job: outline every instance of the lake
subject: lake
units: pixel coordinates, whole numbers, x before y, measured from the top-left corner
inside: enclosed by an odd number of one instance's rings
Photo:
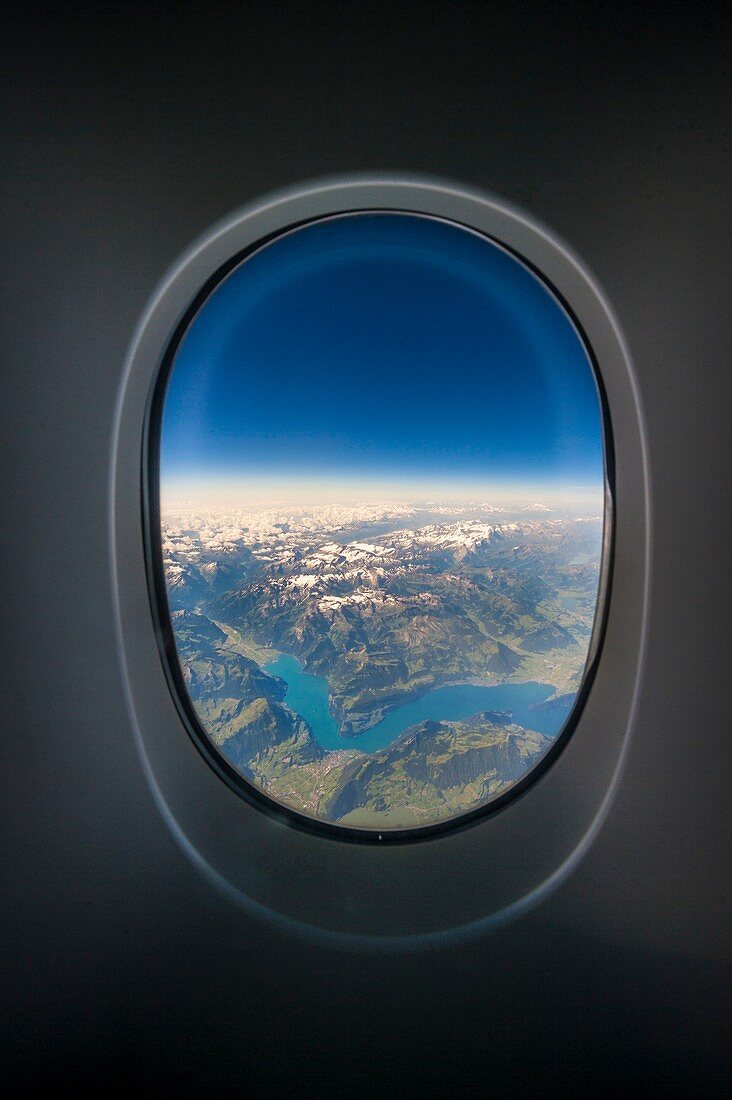
[[[382,721],[356,737],[342,738],[338,732],[338,724],[330,713],[328,704],[329,688],[325,678],[307,673],[295,657],[284,654],[265,666],[266,671],[282,678],[287,684],[285,703],[307,721],[318,743],[327,751],[354,747],[369,754],[385,748],[410,726],[427,719],[454,721],[464,719],[480,711],[511,712],[513,722],[553,737],[561,729],[571,708],[571,702],[555,706],[541,706],[554,692],[554,686],[533,682],[487,686],[468,684],[448,685],[434,688],[418,699],[410,701],[390,711]]]

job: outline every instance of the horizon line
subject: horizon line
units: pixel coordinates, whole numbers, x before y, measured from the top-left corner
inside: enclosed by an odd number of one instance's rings
[[[331,487],[300,486],[236,487],[230,486],[213,488],[189,484],[160,486],[160,510],[175,506],[230,507],[244,510],[250,507],[289,507],[374,504],[444,505],[459,504],[481,507],[524,507],[528,505],[555,506],[570,506],[603,505],[605,485],[585,486],[576,485],[557,487],[548,490],[539,486],[513,487],[465,486],[459,491],[454,487],[432,485],[429,492],[423,486],[405,485],[387,487],[383,485]]]

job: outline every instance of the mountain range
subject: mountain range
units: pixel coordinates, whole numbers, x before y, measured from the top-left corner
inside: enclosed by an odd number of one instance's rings
[[[350,512],[332,508],[164,518],[163,550],[173,628],[187,689],[208,737],[241,773],[281,801],[314,816],[381,827],[438,819],[485,801],[521,777],[549,745],[546,736],[484,711],[460,722],[427,721],[405,730],[388,748],[368,755],[356,748],[358,736],[406,702],[444,684],[537,681],[553,685],[557,698],[572,699],[581,682],[597,600],[602,528],[600,517],[498,517],[475,506],[441,512],[411,505],[400,509],[390,506]],[[324,751],[314,730],[286,704],[287,684],[263,668],[278,652],[294,655],[305,671],[327,679],[330,709],[343,740],[343,750]]]

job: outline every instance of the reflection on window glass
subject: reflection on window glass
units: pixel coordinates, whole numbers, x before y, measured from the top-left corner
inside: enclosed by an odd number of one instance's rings
[[[199,724],[214,748],[245,779],[278,803],[317,820],[380,831],[429,825],[472,811],[508,791],[534,768],[563,729],[583,680],[598,596],[604,517],[603,426],[595,375],[577,330],[546,285],[516,258],[480,234],[443,221],[414,215],[377,213],[334,217],[283,234],[245,259],[220,282],[194,315],[175,351],[161,414],[160,504],[163,559],[172,626],[183,679]]]

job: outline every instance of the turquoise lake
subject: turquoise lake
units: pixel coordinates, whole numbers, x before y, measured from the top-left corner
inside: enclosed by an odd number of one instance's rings
[[[326,750],[353,748],[372,753],[389,746],[408,727],[425,719],[459,721],[481,711],[511,712],[513,722],[551,736],[556,735],[563,725],[571,707],[571,700],[563,699],[560,706],[539,706],[555,692],[553,686],[534,682],[488,686],[461,684],[434,688],[419,699],[408,702],[392,711],[378,724],[356,737],[342,738],[328,705],[329,688],[325,678],[304,672],[297,658],[289,655],[282,655],[264,667],[266,671],[282,678],[288,685],[285,700],[288,705],[307,721],[318,743]]]

